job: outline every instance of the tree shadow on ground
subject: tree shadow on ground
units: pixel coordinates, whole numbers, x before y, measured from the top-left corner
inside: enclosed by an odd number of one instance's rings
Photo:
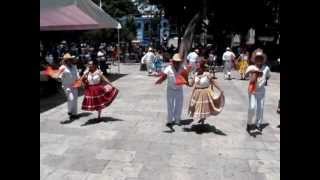
[[[194,132],[198,134],[208,133],[212,133],[223,136],[224,136],[228,135],[226,134],[222,131],[218,129],[214,126],[209,124],[197,124],[193,125],[189,128],[184,128],[182,129],[186,132]]]
[[[94,125],[92,124],[105,123],[115,121],[124,121],[124,120],[111,117],[101,117],[100,119],[96,118],[90,119],[88,121],[81,125],[81,126]]]
[[[69,124],[76,120],[80,119],[82,117],[86,117],[92,114],[92,113],[87,112],[83,112],[83,113],[78,114],[76,118],[72,119],[64,120],[66,121],[61,121],[60,124]]]

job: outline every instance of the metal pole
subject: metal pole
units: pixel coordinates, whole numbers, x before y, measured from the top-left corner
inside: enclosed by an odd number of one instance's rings
[[[118,52],[121,52],[119,51],[120,49],[120,37],[119,28],[117,29],[118,33],[118,49],[119,47],[117,54],[118,60],[118,74],[120,74],[120,54]]]

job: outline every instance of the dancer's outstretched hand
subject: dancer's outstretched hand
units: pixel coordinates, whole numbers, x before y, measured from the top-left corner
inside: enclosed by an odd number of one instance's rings
[[[167,77],[167,75],[163,73],[162,74],[161,72],[160,77],[155,83],[157,86],[157,84],[161,84]]]

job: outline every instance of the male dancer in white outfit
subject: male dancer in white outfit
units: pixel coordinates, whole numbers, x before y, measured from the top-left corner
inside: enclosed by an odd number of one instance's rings
[[[147,69],[149,77],[151,75],[152,75],[153,70],[153,66],[155,59],[156,56],[155,55],[153,52],[153,50],[151,47],[147,50],[149,51],[143,56],[141,62],[143,63],[141,64],[146,64]]]
[[[223,54],[222,59],[224,62],[224,78],[227,79],[231,80],[231,75],[232,63],[235,58],[235,54],[233,53],[229,47],[227,47],[226,50],[227,51]]]
[[[62,87],[65,93],[67,98],[68,110],[68,114],[70,118],[70,120],[77,118],[78,108],[77,109],[78,103],[77,105],[78,93],[78,89],[74,87],[73,86],[76,80],[78,80],[80,77],[76,66],[73,64],[74,56],[72,56],[68,53],[66,53],[63,57],[63,65],[60,66],[57,78],[61,78],[62,83]]]
[[[270,78],[270,71],[269,67],[265,65],[266,57],[262,50],[263,49],[258,49],[253,52],[252,58],[256,65],[252,65],[247,68],[246,75],[250,75],[250,82],[255,82],[256,88],[255,92],[250,93],[249,91],[249,103],[248,114],[247,131],[250,133],[252,129],[253,130],[257,130],[262,131],[262,129],[261,125],[263,121],[263,112],[264,108],[265,92],[266,91],[265,86],[266,81]]]
[[[196,49],[194,51],[189,53],[187,56],[187,60],[189,65],[191,65],[192,69],[192,73],[195,73],[196,69],[196,64],[198,60],[199,56],[199,51],[200,50]]]
[[[160,77],[156,82],[156,84],[160,84],[161,83],[166,79],[168,79],[167,86],[167,108],[168,114],[167,119],[167,123],[166,125],[173,131],[175,130],[172,128],[174,124],[180,125],[181,116],[183,104],[183,87],[178,85],[176,85],[176,77],[180,74],[183,69],[187,69],[182,64],[182,59],[181,57],[178,53],[173,56],[172,60],[172,64],[166,67]]]

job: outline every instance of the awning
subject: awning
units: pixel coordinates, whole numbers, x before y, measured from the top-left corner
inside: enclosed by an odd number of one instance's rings
[[[116,29],[121,27],[119,23],[90,0],[40,0],[40,31],[50,31],[73,30],[86,30],[97,29],[112,28]]]

